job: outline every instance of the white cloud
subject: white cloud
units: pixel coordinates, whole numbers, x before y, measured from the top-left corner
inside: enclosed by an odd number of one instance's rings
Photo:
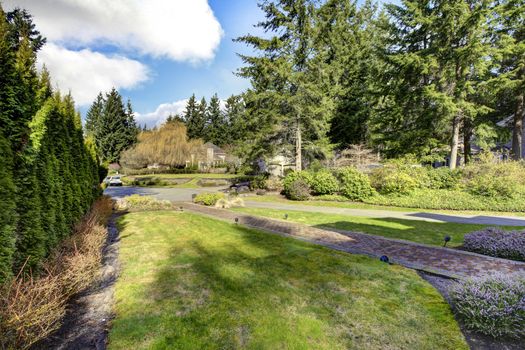
[[[140,62],[121,56],[114,56],[110,57],[103,54],[86,49],[78,51],[72,51],[49,42],[41,50],[38,55],[39,64],[45,64],[51,74],[53,84],[58,86],[61,91],[71,90],[73,97],[78,105],[89,105],[100,91],[108,91],[113,87],[118,88],[132,88],[148,79],[148,68]]]
[[[123,49],[157,57],[164,57],[174,60],[196,62],[212,59],[223,35],[223,30],[206,0],[53,0],[3,0],[4,8],[9,10],[16,6],[28,9],[33,16],[38,29],[52,42],[62,43],[68,46],[82,47],[103,44],[111,44]]]
[[[188,100],[184,99],[170,103],[166,103],[160,104],[154,112],[144,113],[146,114],[135,113],[135,117],[137,122],[141,126],[145,124],[149,127],[158,126],[164,122],[169,115],[183,114]]]
[[[148,127],[159,126],[166,120],[168,116],[178,114],[182,116],[184,113],[188,100],[189,99],[184,99],[169,103],[164,103],[159,105],[154,112],[142,114],[135,112],[135,118],[139,126],[143,126],[145,123]],[[220,106],[221,110],[224,110],[226,104],[225,100],[220,100]]]

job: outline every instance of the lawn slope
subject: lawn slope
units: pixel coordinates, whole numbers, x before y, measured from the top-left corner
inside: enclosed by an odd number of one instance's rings
[[[288,214],[287,220],[299,223],[318,227],[361,232],[396,239],[401,239],[425,244],[443,246],[445,236],[449,235],[451,239],[447,246],[451,247],[463,245],[464,235],[471,232],[485,228],[488,225],[474,224],[467,224],[421,221],[423,220],[411,220],[396,218],[372,218],[339,214],[332,214],[311,212],[307,212],[292,210],[284,210],[260,208],[235,208],[234,210],[247,214],[283,220],[284,213]],[[510,226],[502,226],[503,229],[512,230],[520,229],[520,227]]]
[[[185,212],[159,211],[126,214],[120,221],[121,233],[120,257],[122,272],[116,284],[116,316],[110,332],[109,349],[464,349],[468,348],[447,304],[439,294],[413,271],[397,266],[390,266],[364,256],[351,255],[291,239],[254,230]]]

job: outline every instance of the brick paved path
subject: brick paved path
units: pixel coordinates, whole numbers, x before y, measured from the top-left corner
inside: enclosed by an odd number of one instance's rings
[[[216,218],[233,222],[238,219],[239,224],[296,238],[350,253],[363,254],[375,257],[387,255],[391,262],[415,269],[421,270],[455,278],[462,278],[470,276],[478,276],[497,272],[510,273],[520,273],[525,275],[525,263],[490,257],[454,249],[437,247],[365,234],[346,231],[322,229],[295,223],[236,213],[226,210],[207,207],[190,203],[182,203],[183,207],[188,210]]]

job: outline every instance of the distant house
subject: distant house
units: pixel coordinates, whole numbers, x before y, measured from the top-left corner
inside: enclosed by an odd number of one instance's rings
[[[203,147],[206,151],[206,163],[209,165],[214,165],[226,162],[226,158],[227,154],[223,149],[212,143],[208,142],[203,145]]]

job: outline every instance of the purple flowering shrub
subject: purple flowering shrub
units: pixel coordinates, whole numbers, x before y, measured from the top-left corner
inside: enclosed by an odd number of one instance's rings
[[[496,274],[491,276],[473,278],[455,283],[450,289],[451,299],[457,313],[464,322],[467,328],[495,337],[510,337],[517,338],[525,336],[525,276]]]
[[[525,231],[504,231],[498,228],[487,228],[482,230],[470,233],[464,236],[464,248],[469,251],[496,257],[525,261]]]

